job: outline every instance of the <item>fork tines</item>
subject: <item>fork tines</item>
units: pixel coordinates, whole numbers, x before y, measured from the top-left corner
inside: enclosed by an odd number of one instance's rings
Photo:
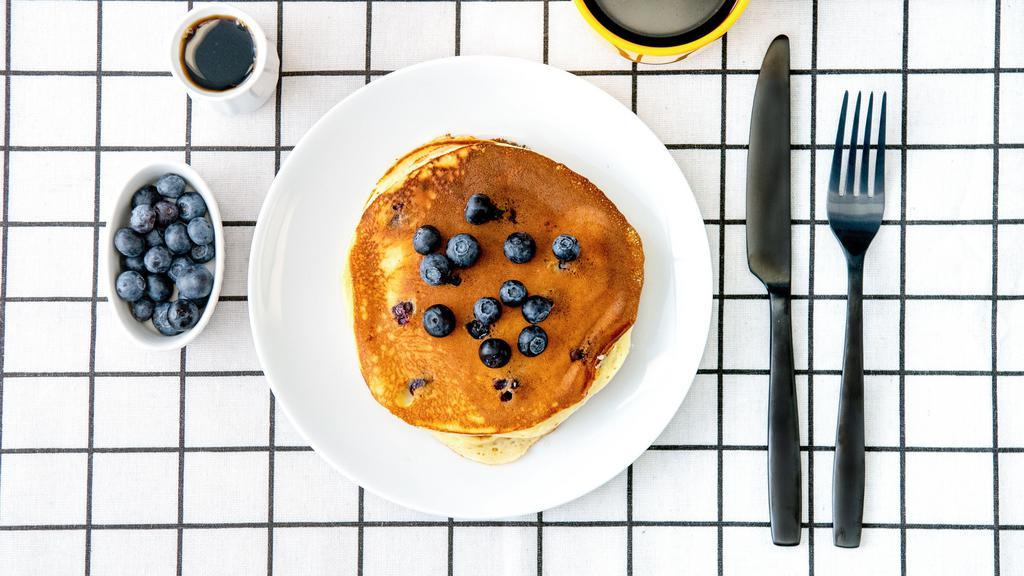
[[[847,163],[848,165],[844,189],[840,191],[840,181],[842,165],[843,137],[845,130],[849,93],[845,91],[842,104],[831,168],[828,190],[829,196],[867,196],[884,198],[884,174],[887,94],[883,92],[880,112],[873,191],[869,192],[868,182],[869,162],[869,151],[871,147],[871,132],[873,109],[873,92],[869,95],[863,141],[859,185],[855,191],[855,181],[857,162],[856,155],[862,94],[858,92],[855,105]]]

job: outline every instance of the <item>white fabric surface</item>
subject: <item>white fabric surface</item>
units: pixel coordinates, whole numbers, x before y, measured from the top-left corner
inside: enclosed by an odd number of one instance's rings
[[[2,266],[0,286],[0,575],[448,574],[463,575],[781,574],[1024,574],[1024,240],[1024,0],[756,0],[726,39],[671,67],[632,66],[593,34],[566,0],[241,2],[279,45],[284,68],[278,101],[247,117],[224,118],[189,101],[166,71],[165,36],[189,4],[184,1],[7,1],[4,13],[5,45]],[[459,53],[518,55],[578,72],[634,109],[671,148],[701,205],[715,262],[716,312],[700,374],[679,414],[650,451],[610,483],[575,502],[539,515],[492,523],[470,523],[424,516],[366,494],[311,453],[273,404],[252,348],[245,302],[246,260],[257,212],[278,165],[321,113],[363,84],[400,66]],[[138,163],[164,158],[189,161],[217,192],[228,227],[225,297],[207,331],[184,352],[150,353],[135,350],[114,327],[93,257],[105,205]],[[806,528],[799,548],[774,548],[768,536],[765,469],[768,312],[762,289],[747,271],[743,218],[747,129],[756,70],[773,35],[790,35],[793,67],[794,330],[804,458]],[[863,545],[858,550],[837,550],[831,543],[831,465],[843,337],[845,281],[840,253],[824,218],[825,185],[841,94],[844,90],[889,91],[886,220],[869,253],[865,283],[867,488]]]

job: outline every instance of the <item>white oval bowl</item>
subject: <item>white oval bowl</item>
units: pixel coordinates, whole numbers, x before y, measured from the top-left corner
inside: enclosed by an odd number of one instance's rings
[[[209,322],[218,301],[223,282],[224,258],[223,224],[215,197],[206,182],[187,164],[175,162],[156,162],[143,167],[127,180],[114,203],[109,209],[102,249],[107,253],[106,265],[104,270],[113,314],[126,334],[140,347],[152,350],[172,350],[186,346],[200,334]],[[121,272],[121,254],[114,249],[113,238],[118,229],[126,227],[131,209],[131,199],[135,192],[143,186],[154,183],[159,177],[168,173],[175,173],[185,179],[188,186],[202,196],[207,206],[207,217],[215,229],[214,243],[216,254],[214,260],[205,264],[214,274],[214,284],[206,307],[197,323],[193,328],[175,336],[165,336],[156,331],[151,322],[138,322],[132,317],[127,303],[118,298],[115,286],[117,277]]]

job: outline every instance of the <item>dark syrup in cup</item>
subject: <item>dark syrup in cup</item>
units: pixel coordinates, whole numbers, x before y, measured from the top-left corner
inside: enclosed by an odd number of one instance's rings
[[[200,88],[210,91],[226,91],[241,85],[252,73],[255,67],[256,55],[255,42],[251,33],[238,18],[226,16],[212,16],[195,22],[184,34],[181,45],[181,63],[188,80]]]

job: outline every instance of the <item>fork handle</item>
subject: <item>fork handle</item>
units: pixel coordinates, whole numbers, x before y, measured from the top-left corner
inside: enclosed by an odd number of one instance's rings
[[[845,350],[841,384],[833,478],[833,543],[838,547],[853,548],[860,546],[862,526],[865,483],[863,348],[863,256],[850,257],[848,265],[848,293]]]
[[[790,293],[779,293],[772,291],[770,295],[771,325],[771,350],[768,416],[768,471],[771,530],[773,543],[780,546],[794,546],[799,544],[801,536],[801,508],[802,504],[800,444],[792,343]]]

